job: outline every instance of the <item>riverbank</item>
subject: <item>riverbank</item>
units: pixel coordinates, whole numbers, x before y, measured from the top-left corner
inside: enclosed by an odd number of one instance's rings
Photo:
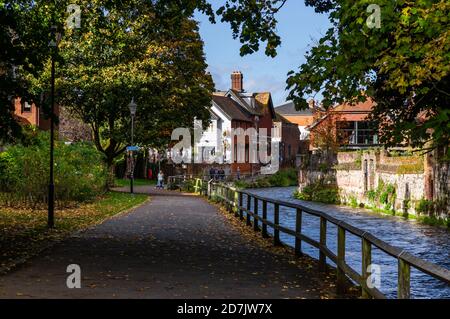
[[[283,169],[279,171],[272,175],[267,176],[263,176],[253,181],[249,181],[239,180],[234,182],[235,187],[240,188],[238,189],[255,188],[280,187],[296,186],[298,182],[297,172],[293,167],[288,169]]]
[[[146,201],[149,196],[140,194],[133,195],[115,192],[109,192],[90,203],[81,204],[77,207],[68,209],[60,210],[55,211],[55,229],[47,229],[47,211],[43,210],[21,209],[0,207],[0,228],[2,231],[0,234],[0,273],[6,273],[17,265],[20,264],[73,233],[80,231],[102,222],[110,217],[128,210]]]
[[[375,213],[385,216],[390,216],[400,218],[406,220],[413,220],[426,225],[438,227],[446,229],[450,231],[450,218],[445,219],[432,216],[425,216],[409,214],[392,210],[383,209],[376,207],[359,203],[359,205],[356,201],[352,201],[349,203],[343,203],[339,201],[337,193],[332,192],[330,193],[325,191],[322,193],[328,196],[323,196],[321,192],[319,196],[314,195],[309,197],[304,194],[306,193],[301,193],[295,190],[292,195],[296,199],[300,200],[323,203],[328,204],[336,204],[348,207],[355,208],[363,208]]]

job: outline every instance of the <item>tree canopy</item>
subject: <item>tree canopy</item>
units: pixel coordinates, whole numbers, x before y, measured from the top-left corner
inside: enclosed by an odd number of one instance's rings
[[[381,142],[394,146],[407,141],[416,146],[433,148],[448,145],[450,128],[449,112],[450,30],[449,21],[450,3],[446,0],[377,0],[380,11],[381,24],[379,28],[368,25],[366,21],[372,13],[367,10],[372,1],[362,0],[305,0],[305,4],[314,8],[316,12],[328,14],[331,26],[322,38],[312,45],[306,55],[307,61],[299,69],[288,74],[287,84],[290,91],[289,98],[294,100],[299,107],[307,108],[306,100],[320,93],[323,97],[323,106],[329,107],[341,102],[363,100],[370,96],[377,104],[372,113],[372,119],[378,121],[382,129]],[[132,6],[138,13],[144,2],[152,11],[147,17],[153,36],[160,37],[162,42],[171,43],[170,37],[180,37],[182,33],[176,26],[184,19],[191,19],[196,9],[205,12],[213,23],[217,17],[230,24],[233,34],[241,43],[241,55],[250,54],[260,49],[260,45],[264,43],[266,55],[274,57],[282,40],[277,33],[277,14],[289,0],[223,0],[215,12],[208,0],[166,0],[138,1],[128,0],[116,5],[128,9],[129,14],[133,13]],[[51,1],[0,1],[1,14],[8,19],[1,19],[2,45],[1,61],[4,71],[13,65],[26,68],[31,65],[34,72],[41,70],[49,54],[44,45],[48,39],[49,17],[42,14],[28,14],[38,6],[42,12],[52,9]],[[1,99],[13,93],[7,82],[22,88],[28,88],[17,81],[9,82],[3,71],[1,82]],[[83,13],[88,14],[100,1],[82,2]],[[115,2],[104,0],[103,5],[110,6]],[[190,26],[189,31],[194,33],[198,36],[198,32]],[[95,33],[87,36],[93,39],[100,34]],[[60,0],[58,12],[64,12]],[[12,40],[17,33],[20,42]],[[116,70],[110,66],[110,71],[120,72],[120,67]],[[2,119],[2,131],[6,127]],[[10,29],[17,31],[11,36]],[[167,92],[160,87],[160,92]]]
[[[161,146],[169,141],[173,128],[191,126],[195,117],[207,121],[209,117],[210,94],[213,89],[212,79],[206,72],[206,64],[203,52],[203,44],[199,37],[196,23],[191,19],[173,14],[172,9],[156,10],[144,1],[129,1],[127,5],[101,1],[85,1],[91,7],[83,16],[84,27],[68,31],[60,45],[60,52],[63,61],[58,76],[57,88],[61,104],[68,107],[93,129],[96,147],[106,155],[108,163],[123,152],[125,147],[130,140],[130,113],[128,105],[134,96],[137,104],[135,141],[144,145]],[[170,27],[169,19],[174,23]]]
[[[300,66],[299,71],[290,73],[287,83],[291,91],[289,97],[294,100],[302,107],[307,107],[306,99],[322,92],[324,106],[329,107],[344,101],[361,101],[370,96],[376,103],[370,118],[380,125],[380,141],[389,146],[397,145],[408,142],[414,146],[433,148],[441,146],[447,147],[450,139],[449,105],[450,99],[450,4],[447,0],[435,1],[428,0],[412,1],[379,1],[381,23],[379,28],[372,27],[366,23],[371,13],[366,12],[370,1],[310,1],[320,11],[328,12],[332,26],[322,38],[306,53],[307,62]]]

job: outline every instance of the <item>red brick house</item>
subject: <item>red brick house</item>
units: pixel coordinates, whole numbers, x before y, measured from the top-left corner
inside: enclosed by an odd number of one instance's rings
[[[332,127],[335,131],[334,134],[337,138],[340,145],[352,148],[364,148],[378,145],[378,137],[377,130],[368,119],[368,117],[372,110],[374,103],[371,99],[368,99],[364,102],[353,105],[346,103],[337,106],[319,116],[313,124],[309,126],[311,147],[314,150],[314,144],[315,135],[319,134],[318,132],[331,122],[332,122]]]
[[[279,159],[281,168],[294,167],[296,166],[297,155],[301,153],[301,146],[300,131],[297,123],[293,123],[288,120],[277,112],[276,115],[276,119],[274,120],[275,134],[279,141]]]
[[[244,162],[238,161],[237,139],[236,135],[233,142],[231,139],[231,131],[235,130],[239,128],[245,130],[249,128],[255,128],[259,133],[259,129],[265,128],[270,142],[275,116],[276,116],[270,92],[248,92],[244,91],[243,73],[236,71],[231,74],[231,88],[227,91],[214,92],[212,96],[212,104],[210,109],[211,117],[211,122],[210,126],[203,134],[196,146],[197,149],[196,154],[203,154],[205,148],[214,152],[222,150],[223,154],[223,161],[222,165],[227,174],[235,174],[238,168],[241,173],[256,173],[260,168],[259,164],[252,163],[250,151],[250,142],[247,136],[245,142],[245,158]],[[209,165],[202,164],[192,165],[192,172],[207,171],[211,165],[218,166],[217,163]]]
[[[14,101],[15,110],[14,114],[18,120],[22,125],[30,125],[35,126],[42,130],[50,130],[50,121],[45,116],[41,110],[33,103],[23,100],[25,99],[17,98]],[[60,108],[56,107],[55,112],[58,117],[59,115],[59,109]]]
[[[61,139],[72,142],[85,141],[91,141],[92,137],[91,130],[89,126],[69,113],[64,107],[60,108],[57,104],[55,107],[55,114],[59,119],[59,123],[55,127],[59,137]],[[37,107],[34,103],[30,103],[20,98],[16,98],[14,101],[15,109],[14,114],[18,122],[22,125],[31,125],[45,131],[50,129],[50,121],[43,113],[41,109]]]

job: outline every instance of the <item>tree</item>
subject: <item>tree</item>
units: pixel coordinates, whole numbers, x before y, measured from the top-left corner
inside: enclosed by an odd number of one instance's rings
[[[297,73],[291,72],[287,82],[291,90],[289,98],[294,99],[300,106],[305,107],[308,96],[323,93],[323,104],[327,107],[346,101],[362,101],[370,97],[377,103],[370,117],[380,125],[380,141],[389,146],[397,145],[408,142],[414,146],[432,149],[448,146],[450,138],[449,104],[450,100],[450,28],[449,19],[450,3],[444,0],[438,1],[377,1],[381,9],[381,28],[372,28],[366,22],[371,13],[367,13],[368,1],[347,1],[309,1],[320,11],[328,11],[332,25],[325,35],[307,54],[307,62],[302,65]],[[319,3],[326,6],[319,8]],[[446,153],[450,157],[450,149]]]
[[[315,126],[311,130],[311,145],[323,151],[328,165],[332,165],[334,156],[337,152],[342,144],[348,143],[349,136],[344,136],[341,131],[337,129],[338,123],[342,119],[341,115],[330,108],[331,109],[324,110],[316,109],[314,116],[314,120]]]
[[[169,142],[173,128],[191,126],[195,118],[202,119],[207,126],[209,116],[210,94],[213,89],[212,79],[206,72],[206,65],[203,52],[203,44],[199,37],[196,23],[188,18],[173,12],[171,8],[155,10],[151,2],[136,0],[118,4],[110,1],[82,1],[82,25],[80,29],[67,29],[59,48],[60,58],[57,70],[57,102],[79,116],[92,130],[95,144],[98,150],[104,154],[106,164],[112,169],[115,159],[123,153],[130,140],[131,117],[128,105],[133,96],[138,106],[136,121],[135,142],[142,145],[160,146]],[[40,76],[29,81],[34,84],[31,90],[35,94],[48,91],[49,75],[48,69]]]
[[[373,112],[373,120],[383,119],[380,140],[388,145],[396,145],[407,140],[414,146],[422,147],[426,145],[431,149],[448,146],[449,136],[449,91],[450,50],[449,2],[445,0],[403,0],[397,1],[379,0],[381,22],[380,29],[365,23],[377,12],[366,12],[370,3],[366,0],[305,0],[305,4],[319,12],[328,14],[332,26],[307,54],[307,60],[298,71],[289,73],[287,83],[291,91],[289,96],[302,108],[307,108],[306,100],[312,95],[323,93],[323,106],[328,107],[344,101],[360,101],[371,97],[377,104]],[[160,17],[160,28],[171,31],[170,26],[181,19],[192,17],[194,10],[200,10],[210,17],[212,23],[218,15],[224,21],[230,23],[234,36],[242,42],[241,55],[249,54],[259,50],[261,42],[265,42],[267,55],[275,56],[282,39],[276,34],[277,14],[288,0],[225,0],[215,13],[208,0],[156,0],[147,2],[153,9],[155,17]],[[122,1],[124,6],[139,5],[139,1]],[[86,1],[81,5],[86,11],[92,7]],[[25,1],[7,1],[13,3],[19,2],[38,3],[47,1]]]
[[[50,55],[51,50],[48,44],[50,40],[50,28],[52,24],[50,17],[55,16],[60,12],[62,17],[65,10],[55,10],[63,5],[63,1],[59,1],[57,5],[52,1],[40,1],[42,5],[36,5],[36,1],[28,0],[16,0],[14,1],[0,1],[0,125],[0,141],[10,141],[20,135],[21,130],[13,115],[14,110],[13,101],[16,97],[21,97],[31,102],[39,103],[39,97],[31,95],[28,89],[30,85],[26,78],[26,74],[38,75],[43,70],[45,62]]]

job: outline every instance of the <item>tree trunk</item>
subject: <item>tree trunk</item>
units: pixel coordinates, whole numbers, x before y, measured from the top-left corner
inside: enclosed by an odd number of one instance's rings
[[[113,186],[114,188],[115,180],[115,167],[114,160],[112,159],[107,159],[106,161],[107,169],[106,188],[108,190],[110,190]]]

